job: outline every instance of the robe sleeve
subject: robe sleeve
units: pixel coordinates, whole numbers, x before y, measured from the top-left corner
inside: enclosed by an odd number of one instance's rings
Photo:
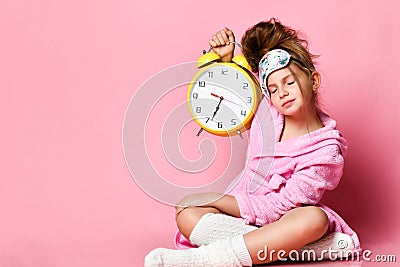
[[[337,187],[343,173],[344,161],[343,156],[341,155],[337,146],[333,145],[336,153],[332,153],[332,146],[329,147],[330,153],[322,153],[322,156],[316,157],[303,164],[288,179],[276,174],[272,177],[270,181],[281,181],[277,189],[264,195],[257,195],[257,191],[250,193],[234,194],[239,207],[241,216],[247,223],[262,226],[277,220],[288,211],[294,208],[309,204],[313,205],[318,203],[326,190],[331,190]]]

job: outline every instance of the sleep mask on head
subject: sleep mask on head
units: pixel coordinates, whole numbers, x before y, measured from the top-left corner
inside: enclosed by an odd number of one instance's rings
[[[264,93],[269,99],[270,95],[267,86],[267,80],[270,74],[289,65],[291,59],[292,59],[302,65],[304,65],[300,61],[292,57],[287,51],[280,49],[273,49],[266,53],[262,58],[259,63],[259,77],[261,86]]]

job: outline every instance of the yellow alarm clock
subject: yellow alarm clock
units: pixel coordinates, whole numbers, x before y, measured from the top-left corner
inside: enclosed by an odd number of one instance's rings
[[[249,128],[254,115],[262,96],[259,84],[256,77],[250,72],[248,63],[243,55],[237,55],[231,60],[234,62],[219,62],[219,57],[216,53],[208,52],[199,58],[197,65],[200,70],[194,77],[189,86],[187,94],[188,107],[193,118],[201,128],[197,135],[199,135],[203,130],[219,136],[228,136],[238,134],[242,137],[241,133]]]

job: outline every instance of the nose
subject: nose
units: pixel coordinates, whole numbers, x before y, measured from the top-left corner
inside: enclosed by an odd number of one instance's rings
[[[284,86],[278,89],[278,94],[280,98],[282,98],[288,95],[288,91],[284,88]]]

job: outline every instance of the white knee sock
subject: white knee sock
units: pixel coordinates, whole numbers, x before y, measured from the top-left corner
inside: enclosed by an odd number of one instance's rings
[[[311,255],[311,257],[315,257],[313,252],[315,252],[315,256],[317,260],[329,259],[333,260],[347,257],[348,256],[347,252],[351,252],[354,248],[354,243],[352,239],[349,235],[342,233],[338,232],[334,232],[323,238],[313,243],[309,244],[305,246],[299,250],[299,255],[303,255],[300,253],[304,253],[304,255]],[[306,256],[303,260],[308,261],[314,259],[307,259]],[[311,252],[312,254],[308,253]]]
[[[245,234],[258,228],[257,227],[245,224],[241,218],[237,218],[223,214],[219,214],[207,213],[201,218],[192,231],[189,239],[191,243],[199,246],[211,243],[218,240],[223,240],[232,237]]]
[[[252,266],[252,261],[246,246],[242,235],[228,239],[217,241],[197,248],[193,248],[185,250],[176,250],[161,248],[156,249],[150,252],[145,258],[144,266],[147,267],[190,267],[188,266],[197,267],[207,266],[220,267],[233,267]]]

